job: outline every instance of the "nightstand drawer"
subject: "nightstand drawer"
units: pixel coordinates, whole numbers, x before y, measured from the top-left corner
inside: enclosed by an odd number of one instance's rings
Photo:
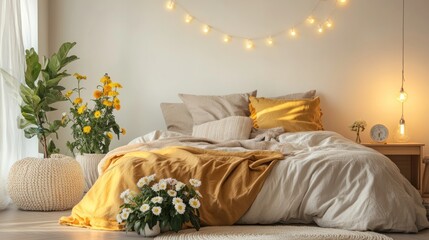
[[[366,145],[364,146],[370,147],[379,152],[385,155],[420,155],[421,153],[420,146],[406,146],[400,147],[380,146],[371,146],[363,144]]]
[[[402,175],[409,180],[412,185],[421,192],[422,192],[423,171],[424,167],[423,158],[423,148],[424,144],[416,143],[389,143],[385,144],[371,143],[365,143],[361,145],[371,148],[379,152],[387,157],[398,166]]]

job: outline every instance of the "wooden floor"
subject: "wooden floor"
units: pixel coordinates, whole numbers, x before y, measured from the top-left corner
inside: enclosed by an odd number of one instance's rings
[[[0,212],[0,240],[25,239],[33,240],[38,239],[62,240],[75,239],[73,240],[100,239],[112,240],[115,239],[145,239],[132,232],[131,233],[107,231],[92,230],[81,228],[62,226],[58,224],[59,217],[69,215],[70,211],[58,212],[41,212],[21,211],[12,206],[9,207],[9,208]],[[429,229],[428,229],[417,234],[385,234],[396,240],[404,240],[408,239],[413,240],[429,240]]]

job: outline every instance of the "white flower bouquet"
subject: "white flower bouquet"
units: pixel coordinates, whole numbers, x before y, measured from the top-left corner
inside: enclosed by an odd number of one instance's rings
[[[199,209],[201,204],[199,200],[202,196],[197,189],[201,185],[201,181],[196,179],[190,179],[188,185],[173,178],[162,179],[157,183],[151,184],[155,179],[155,174],[149,176],[143,177],[137,182],[137,186],[141,192],[134,192],[128,189],[121,193],[120,197],[124,202],[117,217],[118,224],[124,223],[127,231],[135,231],[139,234],[145,229],[146,225],[151,229],[159,223],[162,229],[170,229],[176,232],[182,229],[183,224],[190,222],[196,230],[200,229]]]

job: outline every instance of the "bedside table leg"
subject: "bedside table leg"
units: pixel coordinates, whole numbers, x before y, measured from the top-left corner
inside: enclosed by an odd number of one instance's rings
[[[425,157],[424,161],[422,162],[426,163],[424,165],[424,169],[422,181],[422,194],[423,198],[429,198],[429,157]]]

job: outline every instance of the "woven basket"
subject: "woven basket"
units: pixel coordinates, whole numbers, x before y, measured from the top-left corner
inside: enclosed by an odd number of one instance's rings
[[[56,154],[47,159],[33,158],[27,158],[17,161],[12,167],[9,173],[8,186],[8,190],[11,198],[17,207],[23,210],[48,211],[57,211],[70,209],[80,201],[83,195],[84,185],[84,178],[81,167],[73,158],[62,155]]]
[[[82,155],[76,155],[76,159],[77,161],[81,166],[82,167],[85,179],[85,192],[89,191],[89,190],[93,185],[98,178],[99,174],[98,173],[98,165],[101,160],[105,155],[106,154],[86,154],[86,153]]]

